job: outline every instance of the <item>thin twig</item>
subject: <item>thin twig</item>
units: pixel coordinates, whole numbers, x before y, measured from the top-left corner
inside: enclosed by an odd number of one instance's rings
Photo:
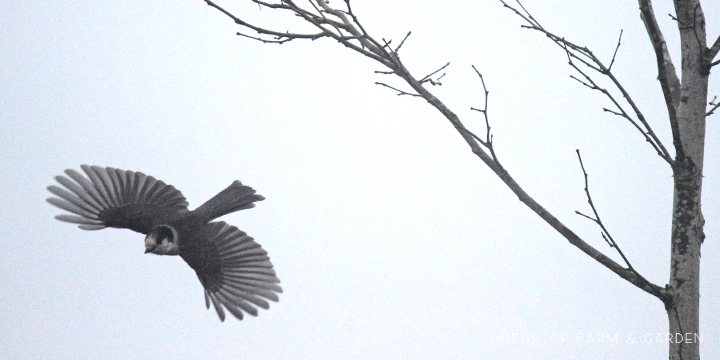
[[[584,188],[587,198],[589,204],[593,212],[594,217],[583,214],[578,211],[575,213],[585,217],[593,221],[601,228],[602,232],[601,231],[602,236],[605,240],[611,247],[616,249],[623,259],[627,265],[629,270],[634,271],[634,269],[628,260],[612,237],[600,218],[600,217],[592,200],[589,190],[588,179],[588,175],[584,167],[580,153],[579,149],[576,149],[576,151],[583,174],[585,183],[585,188]]]
[[[498,166],[502,166],[499,161],[494,150],[493,140],[493,136],[491,133],[491,127],[489,124],[488,108],[489,92],[487,88],[482,75],[477,69],[474,65],[470,65],[479,77],[481,81],[483,87],[484,101],[484,109],[478,109],[471,106],[471,110],[480,112],[484,115],[486,126],[486,140],[481,142],[490,152],[493,159],[498,165]]]
[[[466,128],[463,127],[462,130],[463,131],[467,133],[473,138],[477,141],[484,145],[485,145],[485,142],[472,132]]]
[[[405,95],[407,95],[417,97],[422,97],[421,95],[412,93],[409,93],[386,84],[381,82],[375,82],[376,85],[380,85],[391,89],[396,91],[398,96]]]
[[[720,102],[715,102],[717,98],[717,96],[714,96],[713,100],[709,102],[709,106],[710,105],[713,107],[706,113],[706,117],[707,117],[713,114],[715,110],[719,108],[720,106]]]
[[[442,85],[439,81],[439,79],[446,75],[444,74],[439,77],[437,81],[433,81],[431,78],[433,75],[441,71],[450,65],[450,62],[449,62],[437,70],[431,73],[420,80],[419,81],[421,84],[426,82],[430,82],[433,85]]]
[[[669,17],[680,25],[679,28],[681,30],[692,30],[696,41],[700,48],[700,49],[704,49],[706,45],[704,37],[704,34],[702,38],[697,31],[697,12],[699,8],[700,4],[698,3],[693,9],[692,24],[687,23],[680,20],[675,16],[668,14]]]
[[[409,37],[411,35],[411,31],[409,31],[405,37],[397,47],[394,51],[397,54],[405,42]]]
[[[613,65],[620,46],[621,44],[621,40],[623,32],[622,28],[621,30],[616,48],[613,55],[610,65],[608,67],[608,71],[610,71]]]

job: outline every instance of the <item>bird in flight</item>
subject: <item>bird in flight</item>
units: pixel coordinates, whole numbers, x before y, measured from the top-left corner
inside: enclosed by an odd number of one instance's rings
[[[266,251],[243,231],[222,221],[210,222],[216,218],[237,211],[254,207],[254,202],[264,200],[254,189],[236,180],[228,187],[194,210],[190,211],[185,197],[174,187],[143,173],[106,167],[82,165],[81,169],[88,177],[72,169],[65,170],[66,176],[61,175],[54,177],[64,188],[54,185],[49,186],[48,191],[57,196],[46,199],[49,203],[74,214],[62,214],[54,217],[59,220],[79,224],[79,228],[86,230],[99,230],[107,227],[124,228],[145,234],[145,252],[160,255],[179,255],[196,273],[204,289],[206,308],[212,303],[221,321],[225,319],[225,308],[238,319],[243,320],[243,312],[257,316],[257,307],[269,309],[268,300],[278,301],[278,294],[283,292]]]

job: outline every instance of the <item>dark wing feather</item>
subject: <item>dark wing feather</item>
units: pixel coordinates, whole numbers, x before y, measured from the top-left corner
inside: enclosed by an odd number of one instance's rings
[[[140,172],[128,171],[107,167],[81,165],[81,168],[87,177],[72,169],[65,170],[66,176],[61,175],[54,178],[65,188],[53,185],[49,186],[48,190],[57,197],[47,198],[48,202],[73,214],[62,214],[55,217],[59,220],[79,224],[80,229],[91,230],[99,230],[107,227],[126,228],[146,234],[157,224],[188,211],[188,204],[181,192],[172,186]]]
[[[268,300],[279,301],[278,295],[282,290],[266,251],[244,232],[223,222],[211,222],[179,241],[180,255],[196,272],[204,288],[207,308],[212,303],[220,319],[224,321],[225,315],[223,307],[236,317],[242,321],[244,312],[257,317],[258,312],[256,307],[269,308]]]

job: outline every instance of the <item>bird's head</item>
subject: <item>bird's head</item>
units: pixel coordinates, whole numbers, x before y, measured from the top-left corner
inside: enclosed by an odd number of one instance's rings
[[[178,233],[176,229],[169,225],[160,225],[153,228],[148,234],[145,239],[146,253],[153,253],[159,255],[179,255],[178,237]]]

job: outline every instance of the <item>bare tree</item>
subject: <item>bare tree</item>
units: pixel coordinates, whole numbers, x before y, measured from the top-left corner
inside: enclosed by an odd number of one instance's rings
[[[675,15],[670,15],[677,25],[681,41],[681,76],[678,77],[650,0],[639,0],[640,13],[657,59],[658,77],[664,97],[673,141],[674,154],[661,142],[628,92],[611,70],[622,39],[621,30],[613,57],[607,65],[588,48],[569,41],[545,28],[518,2],[512,5],[500,0],[503,6],[524,20],[522,27],[540,32],[562,49],[576,74],[571,77],[588,88],[602,93],[612,105],[604,111],[627,120],[645,139],[652,148],[672,169],[674,180],[670,275],[668,283],[662,286],[650,282],[635,269],[615,241],[602,221],[594,204],[588,186],[588,176],[578,149],[577,155],[585,180],[585,191],[592,215],[576,212],[599,225],[603,239],[623,258],[623,264],[618,263],[583,240],[525,192],[500,162],[494,148],[487,108],[488,93],[482,74],[473,67],[485,92],[485,107],[471,109],[484,115],[486,134],[479,136],[465,128],[459,117],[429,91],[427,85],[438,85],[444,75],[439,75],[450,63],[431,73],[419,78],[411,74],[402,61],[399,53],[410,32],[399,43],[369,35],[351,7],[350,0],[345,0],[340,8],[324,0],[309,0],[300,5],[291,0],[273,2],[249,0],[261,8],[285,12],[297,16],[314,28],[312,32],[293,32],[281,27],[267,28],[251,24],[210,0],[204,0],[207,4],[223,13],[242,28],[238,35],[266,43],[280,44],[294,40],[331,38],[348,48],[383,65],[386,69],[376,73],[400,77],[410,88],[405,90],[385,82],[375,83],[394,91],[397,95],[423,98],[446,118],[477,157],[491,169],[521,201],[577,248],[625,280],[662,301],[669,319],[669,334],[679,334],[685,341],[669,341],[669,359],[699,359],[699,285],[700,251],[705,236],[703,232],[704,220],[701,210],[702,173],[705,136],[705,119],[716,111],[720,105],[716,98],[708,102],[708,81],[711,68],[719,64],[720,60],[715,60],[720,49],[720,37],[708,48],[706,40],[705,19],[699,0],[674,0]],[[598,84],[597,77],[608,78],[612,86],[606,89]]]

